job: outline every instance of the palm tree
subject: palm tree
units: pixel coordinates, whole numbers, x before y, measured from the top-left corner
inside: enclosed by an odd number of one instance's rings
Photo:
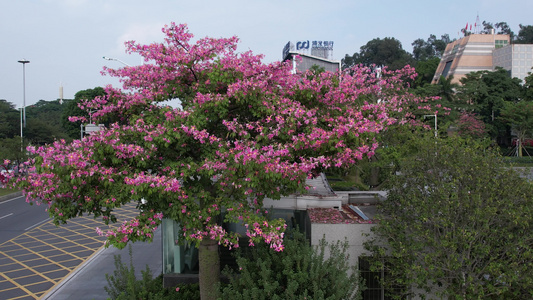
[[[440,76],[440,78],[436,85],[437,85],[437,96],[442,97],[440,98],[444,101],[443,102],[451,103],[455,102],[456,99],[455,94],[459,85],[458,83],[452,83],[453,77],[454,76],[450,76],[448,77]]]

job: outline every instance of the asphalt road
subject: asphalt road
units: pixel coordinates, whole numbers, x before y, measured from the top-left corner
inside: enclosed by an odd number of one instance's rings
[[[47,205],[31,205],[25,201],[25,196],[20,196],[13,199],[7,200],[0,202],[0,244],[1,244],[51,219],[46,211]]]

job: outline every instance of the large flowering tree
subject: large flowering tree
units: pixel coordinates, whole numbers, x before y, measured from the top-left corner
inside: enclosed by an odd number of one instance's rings
[[[266,220],[262,206],[263,198],[279,199],[283,195],[306,191],[305,180],[328,168],[352,165],[364,158],[371,157],[378,146],[374,137],[389,126],[413,120],[408,109],[428,106],[406,92],[402,78],[415,76],[411,67],[395,72],[384,71],[379,78],[369,68],[354,68],[342,73],[319,72],[300,74],[292,72],[290,64],[280,62],[264,65],[261,56],[236,52],[237,38],[205,38],[192,42],[193,36],[184,25],[172,24],[163,28],[165,42],[146,45],[127,43],[127,52],[140,54],[146,60],[143,65],[118,69],[104,69],[104,73],[122,79],[123,89],[106,86],[106,95],[84,102],[81,108],[93,112],[92,120],[113,120],[109,127],[69,144],[59,140],[52,145],[32,150],[36,157],[28,163],[34,170],[17,181],[29,198],[47,203],[51,215],[58,224],[85,213],[92,214],[106,223],[115,221],[114,209],[132,201],[138,202],[139,216],[123,224],[116,230],[104,232],[111,244],[122,248],[128,241],[150,240],[162,218],[173,219],[181,225],[181,239],[193,242],[199,247],[200,282],[203,299],[217,292],[212,289],[218,279],[218,245],[237,248],[239,235],[223,230],[223,222],[240,222],[246,226],[250,244],[263,240],[279,251],[283,250],[282,238],[285,227],[283,220]],[[181,108],[173,108],[160,103],[170,99],[180,99]]]

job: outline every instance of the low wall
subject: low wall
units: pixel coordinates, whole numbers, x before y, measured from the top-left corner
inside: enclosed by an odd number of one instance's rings
[[[376,224],[329,224],[311,223],[311,245],[318,245],[320,240],[323,238],[329,243],[335,243],[338,241],[342,241],[347,240],[349,245],[348,254],[350,255],[349,262],[351,266],[356,266],[360,255],[369,253],[364,248],[363,243],[372,237],[371,228]]]

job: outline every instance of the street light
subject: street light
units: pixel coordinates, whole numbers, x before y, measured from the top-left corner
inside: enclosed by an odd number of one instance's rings
[[[434,117],[435,119],[434,127],[435,129],[435,138],[437,138],[437,115],[435,114],[433,115],[424,115],[424,120],[427,117]]]
[[[21,152],[23,152],[23,126],[25,129],[26,125],[25,101],[26,103],[25,98],[26,98],[25,93],[25,64],[30,63],[30,61],[29,61],[25,59],[17,61],[22,64],[23,66],[23,104],[21,112]]]
[[[103,59],[111,61],[116,61],[121,63],[129,67],[130,67],[132,66],[116,58],[112,58],[104,56],[103,55]]]

